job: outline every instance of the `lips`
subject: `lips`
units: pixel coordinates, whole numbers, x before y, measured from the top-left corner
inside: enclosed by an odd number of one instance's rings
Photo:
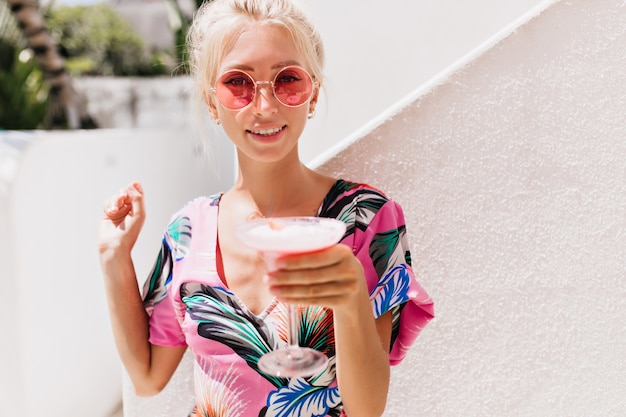
[[[249,130],[247,131],[250,133],[261,136],[271,136],[276,134],[283,130],[286,126],[281,127],[269,129]]]

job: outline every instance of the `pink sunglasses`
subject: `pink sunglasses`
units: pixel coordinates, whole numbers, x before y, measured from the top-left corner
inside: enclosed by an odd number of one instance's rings
[[[272,81],[257,81],[246,72],[239,70],[230,70],[221,75],[217,81],[216,86],[210,90],[215,93],[218,100],[225,108],[232,110],[239,110],[249,105],[254,99],[257,93],[259,85],[269,85],[275,98],[282,104],[288,107],[297,107],[303,105],[311,99],[314,87],[318,85],[306,70],[298,66],[288,66],[283,68],[277,73]]]

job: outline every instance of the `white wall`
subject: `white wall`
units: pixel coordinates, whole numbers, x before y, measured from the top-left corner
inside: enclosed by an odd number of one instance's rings
[[[626,415],[626,70],[626,3],[613,0],[572,0],[559,2],[438,84],[416,90],[412,98],[380,119],[387,121],[323,163],[324,172],[373,183],[386,190],[405,207],[415,269],[435,302],[436,317],[420,337],[404,363],[393,371],[393,386],[386,416],[508,416],[557,416],[614,417]]]
[[[2,334],[0,345],[0,416],[25,416],[74,417],[83,416],[106,417],[119,406],[122,390],[121,366],[112,341],[101,273],[98,265],[96,239],[99,217],[105,199],[133,180],[142,181],[146,193],[147,219],[134,253],[139,281],[143,283],[159,249],[161,237],[170,215],[186,201],[198,195],[216,192],[230,186],[233,180],[233,152],[230,146],[213,145],[216,163],[209,164],[199,150],[192,131],[128,130],[25,133],[0,132],[0,257],[1,314]]]
[[[448,0],[426,1],[392,0],[301,0],[309,10],[321,33],[327,53],[326,77],[324,95],[317,109],[317,115],[309,124],[304,133],[301,147],[304,160],[310,161],[378,116],[407,95],[444,71],[503,29],[508,27],[528,11],[548,3],[540,0]]]

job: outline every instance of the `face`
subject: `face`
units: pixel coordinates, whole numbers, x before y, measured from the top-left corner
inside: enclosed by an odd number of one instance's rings
[[[265,81],[272,81],[283,68],[295,65],[304,67],[304,57],[298,50],[285,29],[275,26],[252,23],[233,41],[232,46],[222,60],[218,77],[230,70],[243,70],[259,83],[253,100],[246,106],[238,110],[228,109],[217,100],[213,92],[207,101],[212,117],[220,120],[225,131],[237,147],[239,154],[256,161],[265,162],[279,161],[290,156],[297,157],[297,143],[306,123],[309,112],[313,110],[317,100],[318,88],[314,88],[311,100],[297,107],[290,107],[283,104],[273,95],[271,85]],[[236,79],[228,82],[236,83],[240,81]],[[279,78],[283,77],[286,72],[282,72]]]

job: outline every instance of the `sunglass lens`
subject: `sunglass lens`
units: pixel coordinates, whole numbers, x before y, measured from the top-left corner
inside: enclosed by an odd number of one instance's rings
[[[274,93],[277,99],[286,106],[292,107],[302,105],[310,99],[313,88],[313,83],[309,74],[301,68],[297,67],[286,67],[277,74],[274,81]]]
[[[255,90],[255,84],[249,75],[241,71],[235,70],[224,73],[217,82],[216,90],[216,94],[219,101],[227,108],[233,110],[241,109],[251,103],[254,98]]]

